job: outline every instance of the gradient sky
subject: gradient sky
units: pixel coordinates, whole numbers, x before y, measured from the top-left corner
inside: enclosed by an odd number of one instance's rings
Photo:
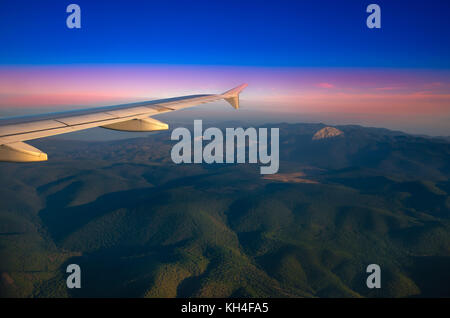
[[[66,1],[17,1],[1,0],[0,8],[0,115],[20,114],[24,109],[59,109],[111,104],[187,94],[219,92],[246,81],[251,85],[243,94],[248,116],[276,113],[279,119],[308,118],[313,121],[366,124],[435,135],[450,135],[450,1],[361,1],[357,0],[337,1],[279,1],[230,0],[226,1]],[[382,14],[381,30],[368,29],[365,25],[366,16],[365,7],[371,3],[380,4]],[[82,14],[81,30],[67,29],[65,7],[71,3],[80,4]]]

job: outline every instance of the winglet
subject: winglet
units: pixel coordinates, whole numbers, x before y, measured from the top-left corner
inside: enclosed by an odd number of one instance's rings
[[[239,109],[239,95],[243,89],[247,87],[249,85],[247,84],[243,84],[241,85],[236,87],[222,94],[223,97],[233,108],[238,109]]]

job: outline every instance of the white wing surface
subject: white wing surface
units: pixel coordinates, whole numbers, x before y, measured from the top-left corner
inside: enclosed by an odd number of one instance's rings
[[[135,131],[147,132],[168,129],[168,125],[150,117],[151,116],[224,99],[236,109],[239,109],[239,94],[248,84],[243,84],[222,94],[194,95],[122,105],[101,107],[91,109],[42,115],[0,120],[0,161],[19,162],[47,161],[47,154],[32,146],[23,142],[25,141],[97,127],[125,131]]]

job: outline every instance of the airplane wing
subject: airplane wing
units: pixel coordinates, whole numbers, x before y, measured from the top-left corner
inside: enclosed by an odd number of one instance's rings
[[[224,99],[236,109],[239,109],[239,94],[248,84],[243,84],[222,94],[194,95],[122,105],[93,108],[91,109],[17,118],[0,120],[0,161],[17,162],[25,162],[46,161],[48,157],[46,153],[24,142],[25,141],[97,127],[125,131],[136,131],[147,132],[168,129],[168,125],[150,117],[151,116]]]

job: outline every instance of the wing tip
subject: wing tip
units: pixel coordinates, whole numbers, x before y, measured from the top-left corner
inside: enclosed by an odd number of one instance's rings
[[[222,94],[223,97],[233,108],[238,109],[239,109],[239,94],[248,86],[247,82],[229,90]]]
[[[227,91],[222,94],[224,96],[235,96],[240,94],[248,85],[247,83],[244,83]]]

